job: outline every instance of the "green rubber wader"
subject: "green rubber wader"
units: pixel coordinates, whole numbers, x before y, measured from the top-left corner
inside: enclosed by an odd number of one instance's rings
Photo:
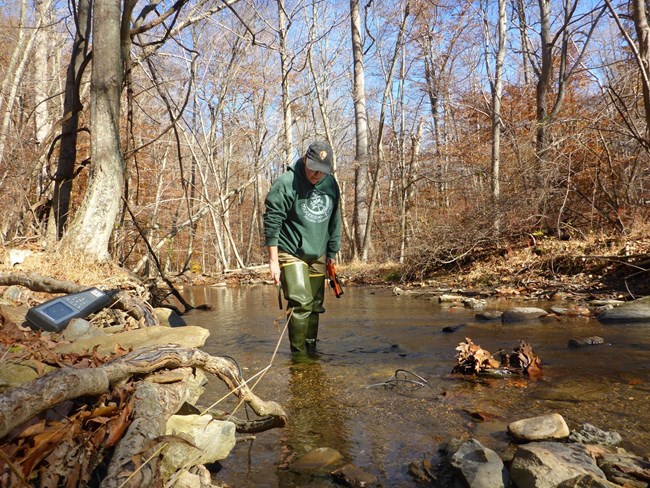
[[[309,275],[309,269],[307,264],[301,261],[297,260],[282,265],[281,281],[284,295],[288,302],[288,307],[293,309],[290,319],[288,328],[290,345],[291,352],[294,359],[299,359],[302,357],[307,357],[306,336],[313,303],[312,293]]]
[[[319,273],[315,275],[310,275],[310,280],[311,290],[313,295],[312,312],[309,317],[308,325],[306,333],[306,343],[308,352],[311,353],[315,352],[316,346],[316,341],[318,333],[319,319],[321,313],[326,312],[323,306],[325,287],[325,276]]]

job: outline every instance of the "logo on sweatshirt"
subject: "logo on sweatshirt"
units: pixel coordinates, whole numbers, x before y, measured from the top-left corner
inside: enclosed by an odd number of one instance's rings
[[[313,190],[308,193],[307,198],[301,205],[302,209],[307,220],[314,223],[320,223],[328,220],[332,213],[333,203],[333,199],[328,195],[317,190]]]

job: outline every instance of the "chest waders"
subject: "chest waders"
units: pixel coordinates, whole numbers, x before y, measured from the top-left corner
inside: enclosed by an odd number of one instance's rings
[[[319,315],[325,311],[323,307],[325,272],[325,256],[313,261],[304,261],[289,254],[280,252],[279,257],[281,272],[281,282],[284,295],[288,303],[288,307],[293,309],[288,328],[291,353],[294,360],[299,361],[307,359],[310,354],[315,353],[319,322]]]

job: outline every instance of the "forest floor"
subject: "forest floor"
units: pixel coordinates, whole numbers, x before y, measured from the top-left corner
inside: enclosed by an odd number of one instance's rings
[[[650,229],[639,229],[625,238],[602,236],[585,239],[561,240],[545,237],[507,246],[482,253],[480,258],[472,258],[441,267],[421,280],[411,281],[403,279],[403,268],[397,263],[374,264],[354,263],[340,267],[340,273],[349,284],[393,285],[403,287],[430,287],[479,293],[486,292],[528,295],[550,295],[560,292],[588,298],[613,298],[627,300],[650,294]]]

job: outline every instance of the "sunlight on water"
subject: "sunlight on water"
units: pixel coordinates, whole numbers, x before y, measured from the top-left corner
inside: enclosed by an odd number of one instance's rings
[[[322,317],[318,345],[321,356],[317,364],[293,366],[289,361],[288,340],[284,336],[272,367],[254,389],[262,399],[280,401],[290,417],[287,428],[257,434],[255,441],[239,442],[215,478],[232,486],[333,486],[326,476],[311,479],[308,485],[285,468],[292,459],[316,447],[332,447],[340,452],[345,460],[377,476],[384,486],[417,486],[407,473],[408,462],[434,458],[441,443],[452,437],[476,437],[485,445],[499,451],[507,445],[506,425],[514,420],[554,412],[562,414],[572,430],[588,422],[604,430],[620,432],[625,447],[639,454],[648,454],[650,415],[650,325],[603,325],[592,319],[576,318],[548,319],[516,324],[476,321],[472,310],[442,305],[425,293],[396,297],[385,289],[347,288],[344,297],[326,296],[327,313]],[[262,285],[236,288],[201,287],[188,290],[185,295],[196,305],[206,302],[214,308],[210,312],[194,311],[184,317],[187,323],[208,328],[211,334],[204,348],[207,353],[234,357],[248,379],[269,364],[280,334],[276,319],[281,318],[275,287]],[[543,363],[544,375],[540,380],[452,378],[456,347],[466,336],[492,353],[517,346],[522,339],[531,344]],[[425,387],[400,383],[397,387],[383,386],[400,369],[415,373],[428,382]],[[568,339],[601,336],[609,344],[569,350]],[[226,387],[213,380],[200,401],[206,405],[222,396]],[[499,300],[488,307],[501,310],[522,304]],[[442,333],[443,326],[466,324],[454,333]],[[225,411],[235,408],[236,402],[230,399],[218,407]],[[522,305],[550,309],[551,303],[529,302]],[[478,423],[472,415],[479,413],[487,420]],[[243,418],[252,413],[241,410],[236,414]]]

